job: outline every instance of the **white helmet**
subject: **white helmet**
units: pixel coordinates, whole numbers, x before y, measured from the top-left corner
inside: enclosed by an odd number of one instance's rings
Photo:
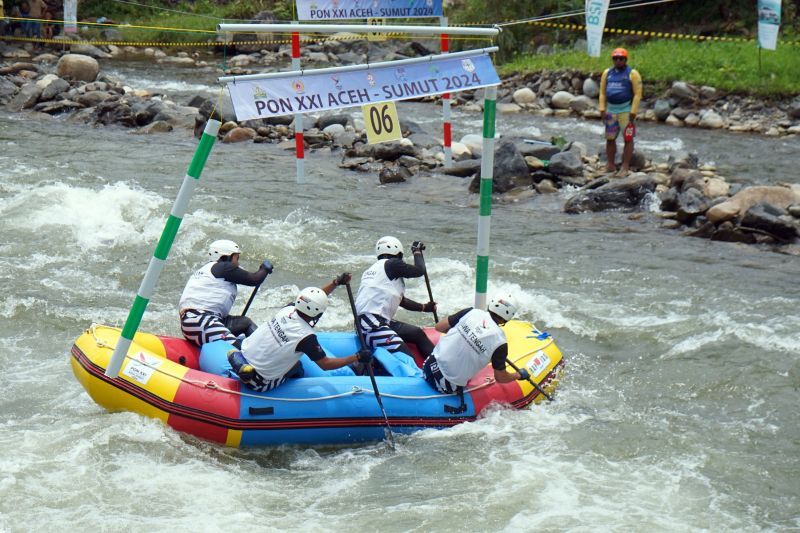
[[[496,296],[491,299],[489,303],[488,310],[489,311],[496,314],[506,321],[511,320],[515,315],[517,311],[517,307],[512,296],[507,295],[500,297]]]
[[[218,261],[220,257],[226,256],[230,256],[233,254],[241,253],[239,246],[234,242],[230,240],[226,240],[217,240],[211,243],[208,250],[208,254],[213,261]]]
[[[309,287],[304,289],[300,292],[295,300],[295,307],[297,310],[311,318],[318,318],[323,314],[327,307],[329,302],[327,295],[321,289],[314,287]]]
[[[379,257],[384,254],[393,255],[403,254],[403,247],[401,242],[396,237],[386,236],[378,240],[376,244],[376,255]]]

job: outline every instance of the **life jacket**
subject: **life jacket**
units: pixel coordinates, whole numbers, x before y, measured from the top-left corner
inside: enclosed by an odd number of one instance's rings
[[[211,268],[217,262],[209,262],[194,273],[188,281],[180,298],[179,310],[192,309],[214,313],[222,317],[227,317],[232,307],[238,292],[237,284],[214,276],[211,272]]]
[[[621,71],[615,68],[611,68],[607,69],[606,87],[606,98],[609,103],[614,104],[623,104],[632,101],[634,95],[632,83],[630,78],[630,74],[632,70],[631,66],[627,66]]]
[[[302,355],[297,349],[297,345],[307,337],[314,334],[313,328],[301,318],[293,305],[289,305],[278,311],[275,316],[266,324],[261,326],[250,336],[243,341],[241,350],[245,358],[265,380],[281,378],[295,365]]]
[[[489,363],[495,350],[507,342],[505,335],[486,310],[473,309],[463,316],[456,325],[441,337],[432,354],[438,363],[442,375],[452,384],[463,387],[476,374]]]
[[[368,313],[380,316],[388,320],[392,320],[404,295],[405,284],[402,278],[392,280],[386,275],[385,264],[387,259],[380,259],[363,273],[355,302],[358,314]]]

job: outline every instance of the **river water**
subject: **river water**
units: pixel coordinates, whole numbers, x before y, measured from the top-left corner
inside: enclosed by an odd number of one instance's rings
[[[797,406],[800,372],[799,259],[746,246],[694,239],[660,228],[654,213],[632,222],[622,212],[569,216],[560,211],[567,192],[493,208],[490,289],[516,292],[525,318],[552,333],[567,358],[567,373],[554,403],[520,411],[495,410],[476,423],[400,437],[394,453],[381,444],[344,448],[225,449],[177,433],[153,420],[129,413],[109,414],[94,403],[71,374],[68,351],[74,339],[93,322],[122,325],[197,143],[187,130],[148,137],[112,127],[98,128],[57,120],[39,121],[0,112],[0,362],[4,370],[0,384],[0,531],[98,530],[111,531],[221,530],[516,531],[608,530],[623,531],[782,530],[800,528],[800,417]],[[371,263],[375,239],[391,233],[406,243],[424,239],[434,293],[443,313],[472,305],[477,214],[465,180],[445,176],[419,177],[401,185],[378,186],[376,176],[337,169],[338,155],[307,153],[308,184],[295,184],[293,155],[269,144],[215,145],[141,329],[178,336],[176,304],[186,279],[211,239],[232,238],[243,247],[242,266],[253,268],[266,257],[277,267],[254,301],[250,315],[261,322],[302,286],[324,283],[345,269],[358,274]],[[727,175],[751,184],[796,181],[800,142],[641,125],[641,145],[658,161],[680,150],[695,150]],[[597,147],[598,126],[580,121],[500,116],[498,132],[568,136]],[[117,72],[134,86],[170,89],[178,100],[209,87],[122,66]],[[320,328],[346,330],[352,325],[345,295],[337,292]],[[399,111],[436,133],[436,108],[410,103]],[[480,134],[480,116],[456,112],[455,131]],[[424,299],[424,282],[408,283],[411,298]],[[425,325],[427,317],[405,313],[404,318]]]

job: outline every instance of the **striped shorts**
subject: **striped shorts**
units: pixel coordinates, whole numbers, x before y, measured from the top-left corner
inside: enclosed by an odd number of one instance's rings
[[[384,348],[390,352],[395,352],[401,349],[404,344],[403,339],[389,326],[389,322],[383,317],[367,313],[359,315],[359,327],[364,333],[366,345],[372,350],[379,348]]]
[[[440,392],[446,394],[458,392],[459,386],[456,385],[447,380],[440,371],[437,360],[434,356],[430,356],[425,361],[423,367],[423,374],[426,381]]]
[[[285,382],[288,379],[294,379],[304,377],[304,370],[301,363],[298,361],[286,374],[278,378],[270,379],[266,379],[257,372],[253,372],[249,378],[245,380],[240,375],[239,377],[243,384],[257,392],[265,392],[274,389]]]
[[[182,312],[181,317],[181,329],[183,334],[186,339],[200,346],[218,340],[222,340],[233,343],[237,339],[224,324],[223,319],[218,315],[214,313],[197,311],[189,309]]]

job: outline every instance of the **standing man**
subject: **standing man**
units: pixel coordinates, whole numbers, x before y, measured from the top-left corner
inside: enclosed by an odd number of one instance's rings
[[[495,379],[499,384],[528,379],[530,375],[526,369],[522,368],[515,372],[505,371],[508,352],[508,346],[504,331],[499,327],[515,316],[517,308],[511,297],[491,298],[487,311],[471,308],[467,308],[443,319],[436,325],[436,329],[443,333],[431,356],[427,358],[423,366],[423,373],[427,382],[441,393],[448,394],[457,393],[461,394],[468,381],[491,361]]]
[[[423,277],[425,273],[425,266],[421,253],[425,245],[419,241],[412,243],[411,248],[414,258],[414,265],[403,262],[403,247],[399,240],[389,235],[378,240],[376,244],[377,261],[363,273],[355,302],[358,316],[358,325],[365,335],[365,341],[370,349],[381,347],[391,352],[401,351],[413,356],[405,342],[412,342],[417,346],[423,358],[429,357],[433,349],[433,345],[421,328],[395,320],[394,316],[400,306],[411,311],[424,312],[433,312],[436,307],[435,302],[419,303],[404,297],[405,284],[403,279]]]
[[[179,311],[182,331],[185,337],[199,346],[217,340],[224,340],[233,344],[241,334],[248,336],[256,330],[255,324],[248,317],[228,315],[238,294],[238,285],[259,286],[273,270],[271,262],[265,259],[256,272],[251,273],[239,267],[240,248],[235,242],[228,240],[216,240],[210,246],[208,252],[210,260],[190,277],[180,298]]]
[[[623,129],[624,144],[620,176],[626,176],[629,172],[630,162],[634,151],[635,121],[642,96],[642,79],[637,70],[633,69],[627,64],[628,54],[627,50],[623,48],[616,48],[611,55],[614,66],[605,70],[602,74],[599,97],[599,110],[605,124],[607,161],[607,172],[616,172],[616,140]]]

